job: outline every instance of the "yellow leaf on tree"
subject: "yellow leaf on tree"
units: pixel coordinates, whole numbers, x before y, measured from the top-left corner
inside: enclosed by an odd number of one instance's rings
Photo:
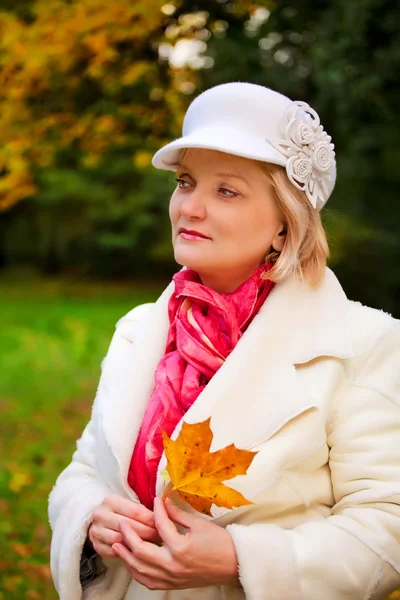
[[[171,440],[166,433],[162,432],[167,463],[167,470],[173,486],[170,491],[176,490],[181,498],[192,506],[195,510],[211,516],[211,505],[214,504],[220,507],[233,508],[253,503],[237,491],[224,485],[222,482],[246,473],[257,452],[236,448],[233,444],[214,452],[209,451],[213,437],[210,427],[210,418],[203,422],[194,424],[184,423],[176,441]]]
[[[134,157],[134,163],[137,167],[142,169],[147,167],[151,164],[151,160],[152,156],[151,153],[143,151],[137,151]]]
[[[32,478],[29,473],[19,472],[13,472],[9,484],[9,488],[15,493],[19,493],[23,487],[29,486],[32,482]]]

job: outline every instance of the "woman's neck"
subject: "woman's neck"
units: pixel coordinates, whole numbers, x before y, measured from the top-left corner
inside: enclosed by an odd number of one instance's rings
[[[238,287],[252,276],[257,266],[256,266],[240,273],[236,270],[234,271],[226,271],[214,273],[210,272],[210,273],[197,272],[201,280],[202,284],[221,294],[233,293]]]

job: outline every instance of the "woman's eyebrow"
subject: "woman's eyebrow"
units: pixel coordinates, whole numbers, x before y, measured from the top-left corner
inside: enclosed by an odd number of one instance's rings
[[[218,172],[214,174],[217,177],[227,177],[239,179],[241,180],[248,185],[249,185],[247,180],[243,177],[234,173],[228,172]],[[185,169],[184,175],[188,175],[191,176],[189,171],[191,170],[185,165],[180,163],[177,170],[181,171]]]
[[[177,166],[177,170],[184,170],[188,172],[190,171],[189,167],[186,165],[182,163],[179,163]]]
[[[219,172],[214,174],[216,175],[214,176],[223,177],[227,177],[239,179],[246,183],[248,186],[248,184],[247,180],[243,177],[239,175],[233,173],[227,172]]]

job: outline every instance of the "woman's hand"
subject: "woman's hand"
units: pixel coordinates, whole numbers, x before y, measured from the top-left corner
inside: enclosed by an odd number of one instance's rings
[[[125,563],[133,578],[151,590],[187,589],[212,585],[239,585],[237,570],[237,558],[232,538],[226,530],[200,517],[181,510],[168,499],[165,504],[160,498],[156,498],[154,505],[155,525],[164,544],[162,548],[144,541],[126,521],[119,523],[125,546],[117,541],[112,547],[115,552]],[[188,530],[186,534],[180,534],[173,522],[180,524]]]
[[[124,539],[120,531],[120,522],[129,524],[130,530],[135,532],[139,539],[147,542],[160,543],[161,541],[155,525],[154,516],[153,512],[142,505],[117,495],[109,495],[103,501],[94,511],[91,524],[88,531],[88,537],[93,546],[94,550],[103,558],[117,556],[112,547],[115,543],[124,544]]]

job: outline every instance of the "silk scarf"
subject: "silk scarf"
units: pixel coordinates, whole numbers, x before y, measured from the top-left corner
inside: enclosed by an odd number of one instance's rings
[[[264,275],[272,268],[272,263],[263,263],[250,277],[231,293],[219,293],[202,284],[199,275],[190,268],[179,271],[173,277],[176,289],[169,299],[168,310],[170,324],[165,353],[158,363],[155,374],[155,384],[133,452],[128,474],[128,483],[138,496],[141,503],[152,510],[155,494],[157,469],[163,450],[162,429],[170,436],[178,423],[234,348],[274,286]]]

